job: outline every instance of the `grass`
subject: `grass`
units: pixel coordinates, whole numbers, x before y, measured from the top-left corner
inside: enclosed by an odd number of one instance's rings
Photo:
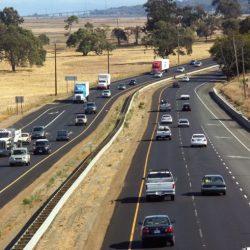
[[[47,56],[44,66],[28,68],[18,68],[14,73],[10,71],[10,65],[6,62],[0,62],[0,90],[1,94],[0,105],[0,121],[8,117],[16,114],[15,96],[24,96],[23,110],[26,111],[45,103],[51,102],[55,99],[62,99],[72,95],[74,82],[70,81],[67,83],[64,76],[71,75],[76,75],[79,81],[89,81],[91,86],[95,86],[97,79],[97,75],[102,72],[107,72],[107,55],[105,54],[98,56],[94,54],[85,57],[71,49],[65,48],[64,24],[63,19],[51,18],[50,19],[32,20],[29,19],[22,25],[26,28],[30,29],[36,34],[47,33],[51,40],[56,36],[55,40],[60,42],[58,46],[57,61],[57,82],[58,96],[54,97],[55,91],[55,79],[54,52],[52,45],[47,47]],[[151,63],[154,59],[154,54],[152,49],[147,49],[143,46],[134,47],[120,48],[113,51],[110,57],[110,70],[112,81],[142,74],[150,71]],[[202,43],[198,42],[193,46],[193,55],[180,57],[180,62],[185,63],[192,58],[202,59],[209,56],[209,49],[213,43]],[[145,20],[141,19],[130,20],[126,19],[119,19],[119,26],[124,27],[138,25],[142,26]],[[113,28],[117,20],[111,19],[103,20],[92,20],[96,27],[105,24],[105,22]],[[170,56],[171,67],[177,64],[177,56]],[[91,20],[81,19],[79,25],[74,27],[75,30],[81,26],[83,26],[83,22],[91,21]]]

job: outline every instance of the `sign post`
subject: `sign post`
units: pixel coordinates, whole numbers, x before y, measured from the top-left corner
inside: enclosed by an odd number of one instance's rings
[[[76,80],[77,82],[77,76],[65,76],[66,86],[67,92],[68,94],[68,81],[74,81],[74,84]]]
[[[21,107],[21,115],[23,112],[23,108],[22,104],[24,103],[24,96],[17,96],[16,95],[15,100],[17,107],[17,115],[18,113],[18,103],[20,103]]]

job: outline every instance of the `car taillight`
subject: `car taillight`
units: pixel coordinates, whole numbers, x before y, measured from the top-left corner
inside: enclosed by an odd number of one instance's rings
[[[174,182],[172,188],[174,189],[175,188],[175,184]]]
[[[149,232],[149,228],[145,227],[144,227],[142,231],[142,234],[145,235],[145,234],[149,234],[150,230]]]
[[[164,232],[169,233],[173,233],[173,231],[174,231],[172,226],[170,226],[164,230],[166,231]]]

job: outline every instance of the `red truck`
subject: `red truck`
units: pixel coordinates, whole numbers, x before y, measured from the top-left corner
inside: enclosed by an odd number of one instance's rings
[[[153,60],[152,65],[151,74],[157,73],[160,72],[166,72],[169,68],[169,59],[158,59],[154,61]]]

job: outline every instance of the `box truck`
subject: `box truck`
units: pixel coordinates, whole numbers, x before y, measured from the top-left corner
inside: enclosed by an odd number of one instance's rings
[[[111,81],[111,75],[109,74],[99,74],[98,77],[97,89],[109,89]]]
[[[74,90],[73,102],[76,103],[82,103],[87,102],[89,94],[89,82],[84,82],[82,83],[75,83]]]
[[[154,74],[160,72],[166,72],[169,68],[169,59],[158,59],[154,61],[153,60],[152,65],[151,74]]]

